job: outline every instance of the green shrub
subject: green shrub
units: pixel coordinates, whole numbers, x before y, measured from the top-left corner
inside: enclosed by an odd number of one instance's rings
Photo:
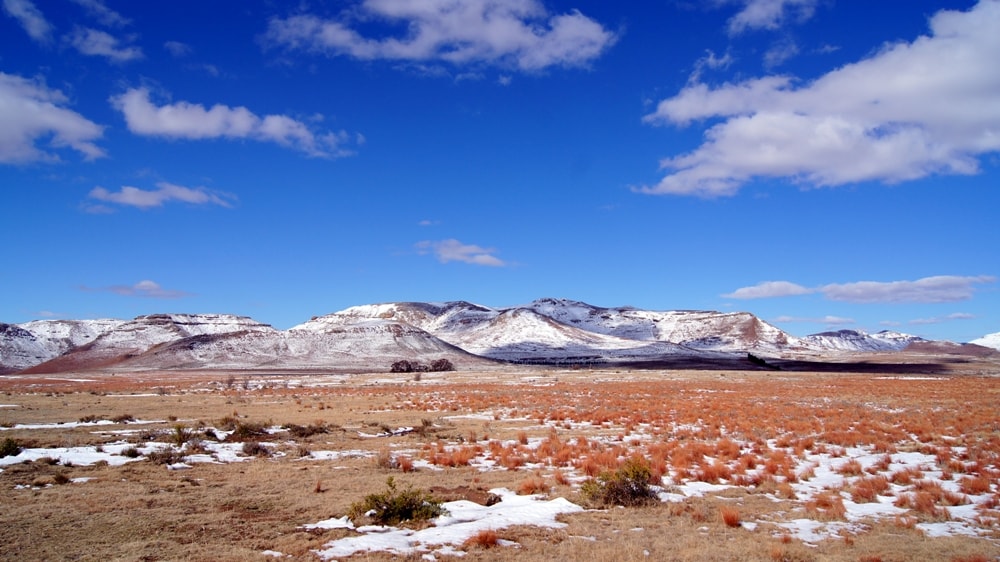
[[[408,521],[425,521],[447,513],[442,506],[442,502],[425,490],[415,490],[411,487],[401,490],[397,489],[393,476],[387,479],[387,489],[383,492],[366,496],[362,501],[356,502],[350,506],[348,516],[358,523],[362,517],[370,517],[376,524],[385,525],[394,525]]]
[[[628,507],[646,505],[656,500],[657,496],[650,486],[652,475],[649,465],[644,459],[636,458],[630,458],[614,472],[606,471],[595,478],[582,483],[581,492],[590,502],[602,505],[619,505]]]
[[[183,424],[174,424],[173,428],[172,439],[173,443],[178,447],[182,446],[191,438],[191,434]]]
[[[16,440],[8,437],[4,439],[0,445],[0,458],[8,456],[16,456],[20,454],[22,449]]]

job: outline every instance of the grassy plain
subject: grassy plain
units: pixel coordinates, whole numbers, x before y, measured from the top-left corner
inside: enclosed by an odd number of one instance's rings
[[[959,561],[1000,560],[1000,378],[985,376],[924,376],[716,371],[536,370],[410,375],[211,373],[82,374],[70,376],[0,377],[0,440],[11,439],[26,450],[66,447],[112,450],[126,440],[141,449],[154,442],[181,455],[202,453],[223,427],[246,431],[241,441],[263,441],[267,456],[237,451],[240,462],[189,462],[190,468],[171,470],[141,454],[135,462],[67,465],[46,459],[6,464],[0,474],[0,558],[12,560],[274,560],[265,551],[281,552],[286,560],[316,560],[315,550],[336,539],[357,534],[347,529],[305,530],[304,525],[347,514],[352,503],[384,488],[387,476],[445,499],[478,498],[496,487],[563,498],[588,507],[579,485],[634,458],[648,464],[665,499],[643,507],[599,507],[560,518],[565,528],[505,527],[497,535],[520,546],[467,545],[465,560],[729,560]],[[792,521],[816,521],[826,532],[804,538]],[[925,525],[953,524],[960,530],[940,536]],[[387,552],[355,555],[366,560],[398,559]],[[879,515],[857,517],[865,506],[886,507]],[[903,467],[901,459],[920,457],[920,465]]]

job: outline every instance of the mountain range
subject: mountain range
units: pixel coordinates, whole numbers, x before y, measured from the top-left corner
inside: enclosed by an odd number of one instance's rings
[[[460,369],[487,368],[508,363],[552,364],[727,365],[747,360],[748,354],[771,361],[848,361],[862,354],[891,354],[911,350],[921,353],[1000,357],[1000,335],[994,334],[970,344],[931,342],[915,336],[889,331],[872,334],[852,329],[795,337],[746,312],[681,311],[650,311],[629,307],[603,308],[576,301],[545,298],[517,307],[493,308],[461,301],[439,303],[405,302],[357,306],[315,318],[283,331],[246,317],[221,314],[152,314],[129,320],[39,320],[16,325],[0,323],[0,373],[50,373],[87,370],[278,370],[323,369],[381,371],[399,359],[430,362],[445,357]]]

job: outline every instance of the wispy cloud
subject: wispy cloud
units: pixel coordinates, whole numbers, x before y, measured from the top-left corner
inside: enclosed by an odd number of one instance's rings
[[[175,57],[183,57],[192,53],[193,49],[187,44],[177,41],[166,41],[162,46]]]
[[[851,318],[840,317],[831,315],[820,317],[807,317],[785,316],[780,316],[774,319],[774,322],[783,323],[809,323],[822,324],[830,326],[856,324],[855,320]]]
[[[103,56],[116,63],[122,63],[140,59],[144,56],[140,46],[122,45],[119,39],[106,32],[90,28],[77,27],[68,37],[68,42],[82,54],[93,56]]]
[[[767,29],[771,30],[778,29],[789,20],[800,22],[810,19],[813,15],[819,0],[733,0],[743,6],[741,10],[728,21],[728,32],[732,35],[737,35],[749,30]]]
[[[771,298],[807,294],[815,291],[799,285],[786,281],[766,281],[753,286],[740,288],[730,293],[722,295],[724,298],[747,299]]]
[[[45,138],[52,148],[71,148],[83,154],[86,159],[94,159],[105,155],[104,151],[93,142],[103,135],[103,127],[64,107],[68,100],[60,91],[49,89],[41,80],[29,80],[21,77],[0,72],[0,159],[0,163],[24,163],[38,161],[55,161],[59,159],[55,154],[39,149],[36,143]]]
[[[890,282],[864,281],[840,284],[829,284],[813,288],[809,288],[786,281],[773,281],[763,282],[753,286],[741,288],[722,296],[726,298],[745,299],[771,298],[805,294],[820,293],[829,300],[859,303],[896,303],[909,302],[930,303],[951,302],[972,299],[977,285],[996,282],[996,277],[983,275],[981,276],[933,276],[911,281],[896,281]]]
[[[943,316],[939,316],[927,318],[914,319],[909,321],[908,324],[913,325],[922,325],[937,324],[952,321],[973,319],[977,316],[969,313],[953,313]]]
[[[1000,90],[1000,65],[994,64],[992,54],[1000,51],[1000,2],[984,0],[967,12],[940,11],[930,19],[930,35],[888,45],[867,58],[838,68],[810,82],[800,83],[790,76],[770,76],[712,87],[702,83],[689,84],[675,96],[660,102],[655,112],[644,117],[646,123],[684,125],[703,120],[722,121],[706,129],[704,143],[694,151],[664,159],[660,165],[669,172],[657,185],[636,188],[642,193],[692,195],[707,197],[732,196],[754,178],[784,178],[804,186],[835,186],[865,181],[902,182],[937,174],[975,174],[979,169],[979,156],[1000,150],[1000,112],[996,112],[996,92]]]
[[[343,146],[354,140],[360,144],[362,136],[351,137],[346,131],[315,133],[303,122],[284,115],[267,115],[260,117],[245,107],[232,107],[220,104],[207,108],[202,105],[183,101],[157,106],[150,99],[150,91],[145,88],[133,88],[111,99],[112,105],[123,113],[130,131],[137,134],[182,139],[210,139],[214,138],[247,139],[269,142],[300,150],[311,156],[320,157],[341,157],[354,153]]]
[[[168,289],[163,288],[157,283],[151,280],[143,280],[133,285],[116,285],[100,288],[81,287],[82,290],[94,292],[99,292],[103,291],[112,293],[123,296],[147,298],[168,299],[173,299],[193,296],[193,294],[184,291]]]
[[[452,0],[424,0],[420,2],[388,2],[381,0],[365,0],[341,19],[325,19],[308,14],[272,19],[264,38],[266,44],[336,56],[342,55],[365,60],[377,59],[418,62],[437,61],[455,64],[496,64],[531,71],[553,66],[581,66],[599,56],[616,41],[616,35],[594,20],[577,11],[552,16],[538,0],[520,0],[516,2],[456,2]],[[371,37],[363,35],[351,26],[361,21],[369,25],[382,23],[407,29],[405,36]]]
[[[34,40],[40,43],[47,43],[51,41],[52,35],[52,27],[38,8],[29,0],[3,0],[3,8],[5,13],[16,20],[30,37]]]
[[[129,19],[122,16],[121,14],[110,8],[101,0],[71,0],[75,3],[85,8],[91,16],[98,20],[103,25],[110,27],[122,27],[131,23]]]
[[[478,265],[498,267],[506,266],[508,264],[495,256],[496,249],[486,248],[475,245],[464,244],[454,239],[448,239],[439,241],[423,241],[416,244],[417,251],[421,254],[433,254],[442,264],[454,261]]]
[[[972,299],[976,285],[995,282],[995,278],[991,276],[934,276],[912,281],[904,281],[884,282],[866,281],[842,284],[829,284],[818,289],[830,300],[860,303],[893,303],[910,302],[929,303],[952,302]]]
[[[765,53],[763,61],[764,67],[770,71],[788,61],[799,53],[799,48],[795,41],[787,38],[774,43]]]
[[[94,188],[89,194],[89,198],[108,203],[145,209],[162,206],[169,202],[181,202],[197,205],[216,205],[226,207],[231,207],[231,201],[235,196],[212,192],[202,187],[190,188],[165,182],[158,182],[156,190],[143,190],[135,187],[123,186],[118,192],[112,192],[100,186]],[[94,209],[87,209],[93,212],[100,212],[106,210],[102,207]]]

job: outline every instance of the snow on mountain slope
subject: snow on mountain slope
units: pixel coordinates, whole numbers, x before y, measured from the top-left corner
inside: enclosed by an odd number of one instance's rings
[[[806,343],[823,349],[854,352],[880,352],[899,351],[904,349],[913,342],[923,341],[923,339],[916,336],[885,330],[872,335],[860,330],[845,330],[825,332],[810,335],[802,338]]]
[[[338,312],[315,318],[290,330],[324,330],[328,326],[341,326],[354,323],[364,319],[382,319],[405,323],[436,335],[463,331],[492,320],[499,314],[498,310],[462,301],[455,301],[444,303],[432,303],[406,302],[356,306]]]
[[[971,341],[969,343],[991,348],[996,350],[1000,350],[1000,332],[989,334]]]
[[[16,325],[0,323],[0,373],[15,372],[54,357],[46,341],[41,340],[31,332]]]
[[[693,350],[662,342],[648,342],[615,337],[588,331],[564,324],[527,308],[512,308],[504,311],[488,322],[480,322],[464,330],[454,330],[441,334],[442,338],[471,353],[500,360],[532,361],[605,361],[650,360],[669,355],[698,353]]]
[[[748,313],[724,313],[708,311],[671,311],[661,312],[641,310],[628,307],[612,308],[599,308],[580,302],[562,299],[539,299],[525,306],[558,321],[589,331],[633,340],[668,342],[702,350],[730,352],[744,352],[749,350],[778,352],[803,345],[798,339]]]
[[[56,372],[75,369],[93,368],[109,366],[138,355],[153,347],[193,336],[239,332],[278,332],[274,328],[246,317],[220,314],[152,314],[138,317],[130,321],[123,322],[104,332],[88,343],[27,369],[28,372]]]
[[[122,323],[120,320],[101,319],[103,320],[45,320],[33,321],[17,325],[2,324],[0,328],[0,372],[6,371],[13,372],[50,360],[72,349],[91,342],[104,332]]]
[[[428,362],[440,358],[450,358],[454,364],[483,363],[482,359],[472,356],[457,348],[414,327],[386,320],[360,320],[356,323],[329,327],[323,330],[253,331],[219,334],[206,334],[186,338],[152,348],[139,356],[125,359],[119,366],[133,368],[197,368],[208,364],[216,368],[248,369],[327,368],[388,369],[394,361],[401,359],[414,359]]]
[[[102,334],[119,326],[126,322],[118,319],[95,319],[93,320],[39,320],[23,323],[18,326],[31,332],[41,339],[51,342],[61,348],[61,353],[69,349],[89,343]]]

